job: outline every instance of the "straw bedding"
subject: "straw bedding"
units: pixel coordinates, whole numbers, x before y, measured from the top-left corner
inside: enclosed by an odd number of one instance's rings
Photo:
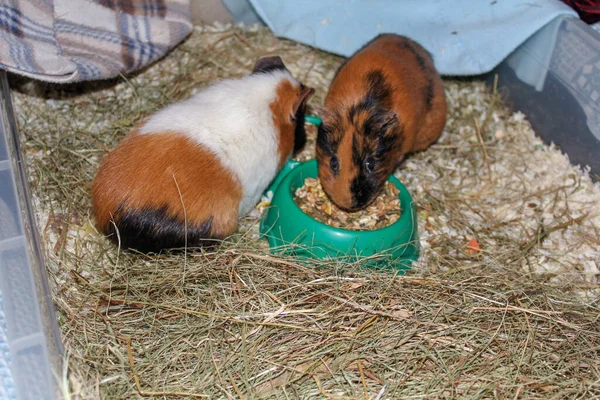
[[[374,271],[334,261],[310,265],[269,253],[266,243],[258,239],[258,210],[244,220],[240,231],[215,250],[187,254],[145,255],[120,251],[94,230],[91,218],[89,186],[102,157],[142,118],[174,100],[184,98],[217,79],[241,76],[249,72],[257,56],[279,54],[297,78],[318,90],[311,103],[322,104],[328,84],[342,59],[290,42],[277,39],[264,29],[216,26],[197,29],[186,42],[161,61],[136,75],[114,81],[65,87],[13,81],[22,139],[29,163],[31,185],[66,353],[67,373],[60,381],[68,398],[335,398],[600,398],[600,357],[598,283],[600,256],[600,188],[585,171],[572,166],[559,149],[542,143],[534,134],[524,115],[507,111],[499,96],[477,81],[445,81],[450,115],[443,137],[427,151],[409,157],[395,173],[412,193],[417,205],[423,257],[404,277],[392,271]],[[314,152],[314,136],[301,156],[309,159]]]

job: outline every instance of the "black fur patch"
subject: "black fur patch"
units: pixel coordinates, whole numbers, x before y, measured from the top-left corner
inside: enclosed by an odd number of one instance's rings
[[[391,108],[392,104],[391,99],[392,88],[388,83],[382,70],[377,69],[368,72],[365,77],[366,82],[367,92],[360,102],[349,107],[348,112],[348,118],[351,123],[355,125],[357,124],[356,117],[362,112],[367,112],[371,113],[374,109],[381,108]]]
[[[342,126],[340,117],[336,114],[333,119],[333,121],[329,121],[327,126],[324,122],[319,126],[316,143],[317,150],[330,157],[336,154],[341,138]]]
[[[395,129],[397,131],[380,136],[378,141],[377,146],[375,153],[375,158],[378,159],[384,158],[386,154],[390,153],[396,148],[402,146],[402,141],[403,136],[402,132],[403,130],[401,125],[398,125]]]
[[[372,153],[372,149],[368,142],[364,142],[362,148],[359,144],[355,134],[353,137],[352,148],[352,163],[357,167],[358,171],[357,176],[351,181],[350,190],[352,197],[352,208],[357,209],[365,207],[377,191],[379,186],[379,176],[377,172],[367,173],[365,166],[365,161]],[[374,161],[378,164],[377,160]]]
[[[415,47],[412,43],[408,41],[404,43],[404,48],[412,52],[415,57],[417,63],[422,71],[426,71],[428,70],[428,66],[427,61],[423,56],[419,50],[415,48]]]
[[[146,208],[141,210],[129,209],[117,213],[116,224],[110,223],[105,232],[113,242],[120,244],[124,248],[135,249],[142,252],[158,252],[168,249],[182,249],[186,247],[191,248],[215,245],[217,241],[211,240],[210,233],[212,228],[213,218],[211,217],[200,225],[187,224],[187,244],[185,221],[167,214],[167,205],[157,209]]]
[[[373,199],[390,172],[385,161],[386,157],[402,145],[402,139],[403,127],[395,115],[383,109],[370,110],[370,114],[365,120],[366,127],[363,131],[357,130],[354,134],[352,144],[352,162],[358,168],[358,173],[351,183],[350,190],[352,194],[352,208],[363,208]],[[372,155],[375,165],[372,172],[368,173],[365,166],[365,160]],[[365,139],[361,144],[356,136],[364,134]]]
[[[351,184],[352,202],[352,207],[356,209],[364,208],[373,197],[376,192],[378,188],[378,182],[375,180],[370,178],[364,174],[361,167],[361,172],[354,178]]]
[[[398,46],[409,51],[413,54],[418,65],[421,70],[427,73],[435,73],[433,65],[433,59],[430,53],[420,45],[412,40],[407,39],[398,43]],[[434,81],[429,77],[425,90],[426,96],[425,100],[426,102],[427,110],[431,110],[434,93]]]
[[[399,124],[397,117],[393,113],[389,112],[382,108],[374,108],[368,110],[368,115],[365,119],[363,124],[361,130],[365,137],[369,137],[379,135],[388,130],[391,126]]]
[[[305,106],[303,103],[298,109],[295,115],[295,122],[296,124],[294,132],[294,143],[293,154],[295,154],[302,150],[306,143],[307,139],[304,120],[305,120]]]
[[[392,90],[391,86],[386,81],[384,73],[382,70],[373,70],[368,73],[366,77],[368,90],[366,95],[362,102],[366,107],[371,108],[375,105],[386,108],[391,108],[391,98],[390,98]]]
[[[429,111],[431,108],[434,95],[434,83],[431,77],[428,81],[427,85],[426,94],[426,100],[427,110]]]
[[[425,71],[429,70],[432,63],[432,58],[431,54],[426,49],[416,42],[410,39],[403,37],[398,37],[404,40],[398,40],[398,45],[400,48],[408,50],[413,53],[418,64],[421,70]]]

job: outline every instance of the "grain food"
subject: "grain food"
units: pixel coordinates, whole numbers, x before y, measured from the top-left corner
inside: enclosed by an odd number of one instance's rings
[[[324,191],[319,180],[314,178],[307,178],[302,186],[295,190],[295,200],[302,211],[319,221],[331,226],[351,230],[372,230],[381,228],[390,225],[398,220],[401,212],[400,201],[398,197],[399,191],[395,185],[390,182],[386,182],[383,190],[377,198],[365,209],[355,212],[345,212],[332,203]]]

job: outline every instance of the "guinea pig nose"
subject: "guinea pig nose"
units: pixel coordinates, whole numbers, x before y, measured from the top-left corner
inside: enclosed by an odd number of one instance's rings
[[[369,188],[362,185],[352,185],[352,200],[351,209],[358,210],[364,208],[372,199],[374,191]]]
[[[352,199],[352,203],[350,207],[348,208],[352,211],[357,211],[367,206],[367,205],[370,201],[370,196],[361,193],[361,196],[357,197],[355,195]]]
[[[360,210],[365,207],[368,203],[367,201],[362,201],[358,202],[353,202],[351,207],[350,210],[352,211],[356,211]]]

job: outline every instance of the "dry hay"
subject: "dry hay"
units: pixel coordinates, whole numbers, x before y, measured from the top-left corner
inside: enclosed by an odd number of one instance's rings
[[[171,101],[185,97],[213,80],[246,74],[259,55],[280,54],[296,76],[318,90],[312,104],[322,104],[324,93],[340,59],[301,45],[276,39],[267,30],[212,27],[199,30],[166,58],[138,75],[113,82],[61,88],[26,83],[15,96],[24,144],[30,164],[31,181],[69,367],[65,390],[71,398],[205,397],[210,398],[454,398],[590,398],[600,396],[600,355],[598,289],[600,188],[554,148],[540,143],[521,114],[512,114],[480,82],[446,81],[450,108],[448,125],[442,139],[428,151],[410,157],[396,173],[412,193],[418,206],[423,255],[417,266],[407,276],[361,269],[359,265],[332,262],[305,266],[291,259],[269,255],[265,243],[257,240],[256,213],[245,221],[243,229],[214,252],[180,255],[149,256],[119,251],[91,228],[89,186],[101,157],[143,117]],[[467,251],[466,244],[475,238],[482,249]]]

